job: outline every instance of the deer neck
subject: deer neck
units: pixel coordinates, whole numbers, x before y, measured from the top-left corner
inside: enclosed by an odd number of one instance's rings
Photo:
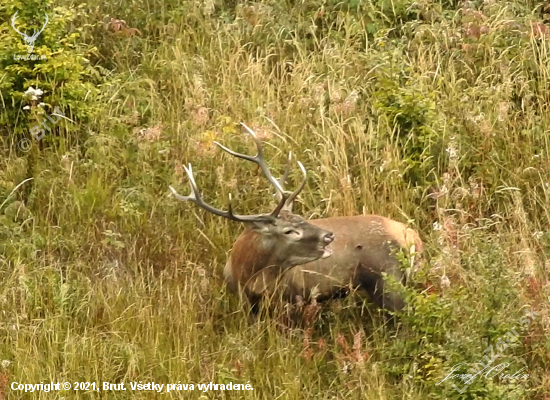
[[[232,266],[234,275],[241,283],[245,283],[254,275],[266,268],[281,269],[285,267],[284,262],[277,259],[276,243],[263,235],[251,229],[247,229],[237,240],[234,245],[232,255]]]

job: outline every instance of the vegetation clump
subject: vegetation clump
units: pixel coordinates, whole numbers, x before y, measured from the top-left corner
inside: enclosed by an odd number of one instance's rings
[[[192,390],[192,398],[240,398],[242,389],[250,399],[547,399],[550,391],[549,285],[550,253],[550,9],[546,1],[444,0],[179,1],[86,3],[63,0],[3,1],[0,7],[0,332],[0,398],[30,398],[28,393],[13,390],[10,385],[49,382],[123,383],[128,390],[115,392],[120,399],[160,395],[132,389],[130,383],[172,385],[164,397],[181,398],[183,387],[237,387],[241,390]],[[221,272],[241,226],[170,198],[168,187],[188,188],[183,166],[191,161],[199,187],[210,204],[225,210],[230,192],[239,213],[258,213],[274,204],[272,189],[253,167],[221,152],[212,142],[219,141],[237,151],[253,154],[253,145],[238,127],[242,120],[264,141],[266,157],[276,176],[282,175],[290,149],[309,171],[307,184],[293,210],[307,218],[374,213],[408,223],[422,233],[427,257],[404,292],[409,301],[396,326],[388,326],[370,302],[358,294],[325,305],[306,319],[305,329],[281,330],[274,316],[249,322],[246,307],[226,291]],[[104,398],[106,390],[58,390],[59,396]],[[502,370],[480,374],[464,387],[464,375],[473,374],[491,359]],[[39,31],[49,17],[31,52],[23,35]],[[289,176],[288,188],[302,179],[298,169]],[[535,313],[527,326],[520,322],[527,312]]]

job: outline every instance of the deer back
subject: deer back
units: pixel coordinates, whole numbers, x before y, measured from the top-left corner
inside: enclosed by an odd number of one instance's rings
[[[295,296],[299,295],[305,298],[309,297],[313,290],[317,291],[319,300],[329,298],[344,288],[349,287],[361,287],[372,293],[376,292],[376,286],[381,284],[382,273],[394,276],[397,281],[402,281],[404,275],[395,252],[401,249],[407,251],[414,250],[418,257],[423,252],[423,244],[417,232],[401,223],[381,216],[374,215],[341,217],[311,220],[311,223],[332,231],[336,237],[331,246],[334,254],[328,259],[315,261],[290,269],[283,274],[280,284],[285,297],[290,301],[294,301]]]

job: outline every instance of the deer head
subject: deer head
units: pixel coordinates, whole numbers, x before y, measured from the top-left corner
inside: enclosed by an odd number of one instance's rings
[[[253,131],[244,124],[241,124],[253,138],[257,148],[257,154],[253,156],[237,153],[218,143],[214,142],[219,147],[233,156],[253,162],[258,165],[271,184],[275,187],[278,199],[278,204],[270,214],[238,215],[233,213],[231,195],[229,195],[228,211],[222,211],[208,204],[202,199],[193,176],[191,164],[184,168],[189,178],[191,192],[190,196],[181,196],[170,185],[170,189],[177,199],[184,201],[192,201],[200,207],[216,215],[224,217],[234,221],[247,223],[250,235],[240,236],[247,239],[249,248],[244,258],[257,257],[262,257],[264,261],[253,260],[252,265],[264,264],[275,265],[283,269],[328,257],[332,254],[332,250],[326,247],[335,239],[333,233],[309,223],[302,217],[294,214],[287,208],[288,200],[293,201],[304,187],[306,180],[306,171],[302,164],[298,161],[299,166],[304,176],[301,185],[291,194],[283,190],[281,184],[272,176],[264,159],[261,143]],[[287,171],[281,182],[285,180],[288,173],[288,164]]]
[[[18,12],[16,12],[13,16],[11,20],[12,26],[16,32],[20,34],[25,42],[27,47],[28,54],[32,53],[32,52],[34,48],[35,42],[39,34],[43,31],[49,20],[49,19],[46,13],[45,15],[46,19],[41,30],[37,32],[36,30],[33,31],[33,35],[32,36],[28,36],[26,32],[20,32],[15,25],[15,24],[17,17]]]

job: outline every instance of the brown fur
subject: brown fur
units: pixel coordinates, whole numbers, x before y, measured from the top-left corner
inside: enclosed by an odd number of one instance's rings
[[[277,218],[277,222],[273,224],[249,225],[238,238],[234,244],[231,258],[226,265],[224,274],[230,290],[236,291],[239,285],[250,300],[254,301],[274,287],[277,280],[285,270],[312,260],[318,259],[324,252],[324,248],[327,243],[323,241],[328,234],[332,237],[332,233],[320,227],[309,223],[299,216],[283,210]],[[293,232],[291,236],[286,236],[284,232],[288,229]]]
[[[297,297],[309,297],[314,292],[319,293],[315,297],[327,298],[349,286],[365,289],[379,306],[395,310],[402,308],[403,302],[397,294],[384,290],[385,283],[381,276],[385,274],[392,275],[399,281],[403,281],[404,275],[400,268],[400,263],[393,253],[394,248],[408,249],[413,244],[417,252],[422,252],[422,244],[417,233],[399,222],[375,215],[329,218],[310,221],[292,213],[292,203],[306,185],[307,173],[302,164],[298,162],[304,178],[296,190],[289,194],[283,190],[284,182],[288,176],[291,154],[285,174],[278,181],[273,177],[263,157],[262,146],[255,133],[243,123],[241,123],[255,141],[258,153],[254,156],[238,153],[216,142],[220,148],[233,156],[253,162],[259,167],[275,189],[279,202],[271,214],[239,215],[233,214],[232,210],[223,211],[208,204],[202,198],[194,180],[191,166],[184,168],[190,180],[191,196],[181,196],[170,186],[173,195],[181,201],[192,201],[199,206],[216,215],[240,222],[246,222],[248,226],[235,242],[232,255],[223,271],[229,289],[235,291],[241,286],[251,302],[256,305],[256,299],[278,285],[280,279],[284,296],[292,302]]]
[[[269,268],[268,255],[259,256],[256,250],[252,250],[256,245],[250,241],[250,234],[246,231],[238,238],[235,244],[231,261],[226,267],[226,280],[229,284],[233,277],[240,277],[236,280],[244,287],[247,295],[256,297],[272,290],[277,282],[281,294],[288,302],[295,302],[297,297],[306,299],[315,293],[318,300],[322,301],[332,297],[351,287],[364,289],[378,306],[392,311],[401,309],[405,302],[395,293],[384,293],[385,282],[382,277],[382,272],[391,275],[399,282],[403,282],[405,277],[394,251],[400,248],[408,252],[412,250],[419,256],[423,251],[423,243],[416,231],[399,222],[376,215],[327,218],[307,221],[311,224],[333,232],[335,239],[329,247],[334,251],[331,257],[314,261],[285,270]],[[235,279],[230,287],[232,291],[236,290]]]
[[[261,242],[262,238],[260,233],[254,231],[248,227],[247,227],[234,244],[231,258],[232,266],[232,273],[234,278],[239,282],[246,284],[250,279],[254,275],[261,269],[266,267],[268,265],[270,258],[270,253],[263,248],[262,249]]]

